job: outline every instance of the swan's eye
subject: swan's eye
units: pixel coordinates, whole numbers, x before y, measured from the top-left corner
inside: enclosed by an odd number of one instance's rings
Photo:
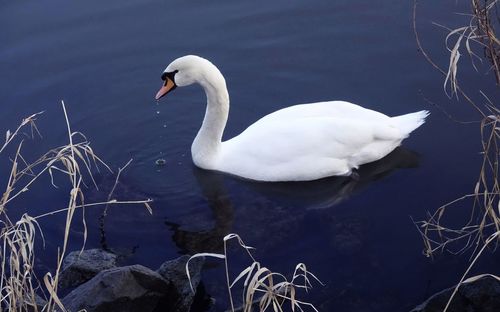
[[[174,70],[173,72],[164,72],[161,77],[162,80],[164,81],[168,78],[173,81],[175,81],[174,78],[175,74],[178,73],[178,70]]]

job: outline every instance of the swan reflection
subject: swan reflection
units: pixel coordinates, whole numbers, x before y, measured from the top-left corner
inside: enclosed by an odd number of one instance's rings
[[[183,230],[180,226],[174,223],[166,222],[173,232],[173,239],[178,247],[186,253],[209,252],[221,252],[223,248],[222,238],[233,230],[234,215],[236,210],[253,210],[248,206],[257,205],[262,205],[263,200],[268,205],[267,210],[277,206],[293,209],[293,220],[304,215],[308,209],[323,209],[332,207],[344,201],[357,191],[401,168],[414,168],[418,166],[419,160],[418,154],[403,148],[399,147],[385,157],[375,162],[360,167],[355,177],[334,177],[308,182],[280,182],[276,183],[248,181],[218,173],[193,167],[193,173],[212,212],[214,224],[212,228],[200,231]],[[230,196],[233,192],[233,187],[236,193],[243,188],[245,193],[252,192],[256,195],[249,198],[255,202],[248,202],[236,208]]]

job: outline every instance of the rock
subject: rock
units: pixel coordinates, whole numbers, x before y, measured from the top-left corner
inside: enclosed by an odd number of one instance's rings
[[[35,300],[34,305],[36,305],[36,309],[34,306],[27,311],[42,311],[45,306],[47,303],[47,301],[43,298],[36,294],[35,295]]]
[[[23,298],[25,302],[19,302],[17,303],[15,311],[16,311],[39,312],[43,310],[43,309],[47,303],[47,301],[37,294],[35,294],[33,299],[31,296],[26,296],[29,298]],[[10,311],[10,309],[6,308],[6,312]]]
[[[493,312],[500,311],[500,280],[499,280],[491,275],[485,275],[481,277],[460,286],[451,303],[447,311],[460,312]],[[410,312],[442,312],[454,290],[455,286],[439,292],[431,297],[426,301],[415,308]]]
[[[82,252],[74,251],[68,254],[64,259],[59,284],[61,288],[65,288],[78,286],[94,277],[101,271],[116,267],[117,256],[113,254],[100,249],[89,249]]]
[[[204,292],[192,293],[185,270],[185,265],[190,256],[185,256],[163,263],[157,272],[140,265],[135,265],[123,267],[116,267],[116,256],[101,250],[94,249],[85,251],[80,256],[78,252],[70,253],[64,261],[61,284],[67,287],[84,283],[72,291],[63,299],[63,303],[69,311],[77,311],[84,309],[90,312],[139,311],[150,312],[163,311],[189,312],[194,301],[198,304],[206,299],[199,296]],[[200,275],[204,262],[204,258],[194,258],[189,264],[191,279],[194,289],[202,289],[200,282]]]
[[[145,312],[178,311],[172,308],[173,302],[177,302],[179,299],[175,289],[158,273],[140,265],[129,266],[114,268],[102,271],[89,281],[81,285],[68,294],[63,300],[64,305],[69,312],[75,312],[85,308],[88,312],[134,312],[138,311]]]
[[[189,312],[195,296],[190,287],[189,281],[187,277],[185,267],[186,263],[190,257],[186,255],[173,260],[164,262],[157,271],[159,274],[177,290],[179,294],[179,298],[174,305],[174,311],[183,312]],[[201,272],[205,259],[201,257],[195,258],[189,262],[189,270],[193,289],[196,291],[200,282],[201,276]]]

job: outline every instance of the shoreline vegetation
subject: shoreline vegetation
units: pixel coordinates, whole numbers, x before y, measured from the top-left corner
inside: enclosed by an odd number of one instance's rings
[[[0,290],[0,304],[1,310],[15,311],[38,311],[37,304],[42,297],[46,301],[44,311],[65,310],[58,293],[59,282],[63,261],[66,254],[71,227],[75,213],[79,209],[84,210],[96,206],[124,204],[131,205],[141,204],[152,214],[151,199],[126,201],[114,199],[110,193],[107,201],[86,203],[83,189],[90,184],[97,188],[92,172],[100,167],[112,172],[111,168],[95,154],[86,137],[82,133],[72,130],[64,102],[61,103],[66,122],[68,140],[67,144],[50,150],[32,162],[28,162],[22,155],[24,140],[20,137],[25,134],[29,137],[41,136],[35,122],[43,112],[36,113],[24,119],[14,131],[7,130],[5,141],[0,148],[0,153],[5,152],[7,147],[19,141],[14,154],[11,158],[11,168],[6,187],[0,200],[0,217],[1,229],[0,236],[2,247],[0,254],[1,265]],[[49,176],[53,187],[58,188],[54,181],[54,175],[62,175],[68,178],[70,185],[67,207],[54,210],[48,213],[32,216],[29,211],[23,214],[19,220],[13,220],[9,215],[9,207],[18,197],[27,196],[32,185],[38,182],[42,176]],[[59,248],[54,273],[48,272],[41,279],[35,274],[35,245],[39,239],[44,246],[43,230],[37,220],[49,217],[55,214],[66,214],[63,243]],[[87,230],[83,213],[82,223],[84,227],[84,238],[82,244],[84,250],[87,234]]]
[[[470,264],[467,268],[441,308],[443,312],[448,311],[454,299],[462,286],[480,279],[481,275],[468,277],[469,273],[480,257],[484,255],[485,250],[495,252],[500,242],[500,185],[498,181],[499,174],[500,136],[500,109],[494,99],[480,90],[469,91],[466,82],[474,77],[459,77],[459,68],[466,65],[461,60],[462,55],[466,55],[477,74],[489,74],[495,77],[490,81],[496,84],[496,89],[500,84],[500,41],[497,36],[500,26],[498,16],[499,0],[470,0],[470,11],[456,16],[464,19],[464,26],[452,29],[437,23],[433,23],[447,32],[445,39],[446,48],[449,53],[449,62],[446,67],[440,65],[434,60],[423,46],[417,30],[417,9],[418,1],[414,0],[413,13],[413,29],[418,49],[429,64],[444,77],[443,89],[450,101],[465,100],[472,108],[478,121],[459,121],[437,104],[425,99],[430,104],[437,107],[454,122],[463,123],[474,123],[478,125],[482,149],[480,153],[482,158],[472,192],[459,197],[439,207],[433,212],[429,212],[426,220],[414,222],[424,242],[424,255],[431,258],[437,253],[446,252],[454,254],[463,254],[471,250]],[[457,210],[467,208],[471,209],[469,217],[458,227],[447,222],[447,216],[453,213],[453,209]],[[494,280],[500,281],[500,277],[489,274]]]
[[[224,260],[226,283],[230,304],[230,311],[233,312],[239,311],[248,312],[255,310],[262,311],[267,311],[269,307],[275,312],[283,311],[284,305],[289,305],[291,311],[307,311],[304,309],[312,310],[319,312],[313,304],[298,299],[298,295],[300,290],[307,292],[313,287],[311,281],[315,281],[324,286],[324,284],[313,274],[309,271],[304,263],[298,263],[295,268],[290,281],[285,275],[278,272],[273,272],[268,268],[261,265],[253,256],[251,252],[254,248],[246,245],[238,234],[227,234],[223,239],[224,245],[224,254],[210,253],[201,253],[191,256],[186,263],[186,272],[193,294],[195,290],[191,283],[189,264],[191,260],[195,260],[200,257],[210,257]],[[246,252],[252,263],[245,268],[231,281],[229,272],[228,255],[228,241],[235,240],[239,246]],[[235,286],[242,282],[243,289],[239,290],[242,294],[241,307],[235,309],[235,301],[233,298],[233,294]]]

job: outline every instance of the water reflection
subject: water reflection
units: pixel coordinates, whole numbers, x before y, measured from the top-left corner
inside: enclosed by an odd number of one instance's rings
[[[178,224],[166,221],[166,223],[174,233],[172,239],[180,250],[188,254],[193,254],[199,252],[211,252],[220,253],[223,249],[223,237],[232,230],[234,210],[223,181],[223,175],[220,173],[201,169],[193,166],[193,173],[212,212],[215,224],[211,229],[199,231],[192,231],[182,230]]]
[[[414,152],[399,147],[381,160],[361,166],[357,172],[357,176],[351,177],[332,177],[314,181],[306,182],[252,183],[248,184],[254,189],[268,197],[276,199],[283,203],[301,207],[304,209],[322,209],[331,207],[338,204],[350,197],[350,195],[374,181],[386,176],[395,170],[401,168],[413,168],[418,166],[418,155]]]
[[[230,198],[226,178],[255,192],[273,206],[289,207],[294,210],[294,219],[311,209],[324,209],[332,207],[346,200],[355,192],[401,168],[416,168],[419,163],[419,156],[415,152],[399,147],[381,160],[360,167],[355,177],[334,177],[308,182],[281,182],[277,183],[249,181],[231,177],[217,172],[204,170],[194,167],[193,173],[212,212],[214,223],[213,227],[206,230],[196,231],[182,230],[179,224],[171,222],[165,222],[173,232],[173,239],[175,243],[183,252],[192,254],[199,252],[221,252],[223,248],[222,238],[232,231],[235,211],[235,207]],[[255,204],[263,204],[257,198]]]

